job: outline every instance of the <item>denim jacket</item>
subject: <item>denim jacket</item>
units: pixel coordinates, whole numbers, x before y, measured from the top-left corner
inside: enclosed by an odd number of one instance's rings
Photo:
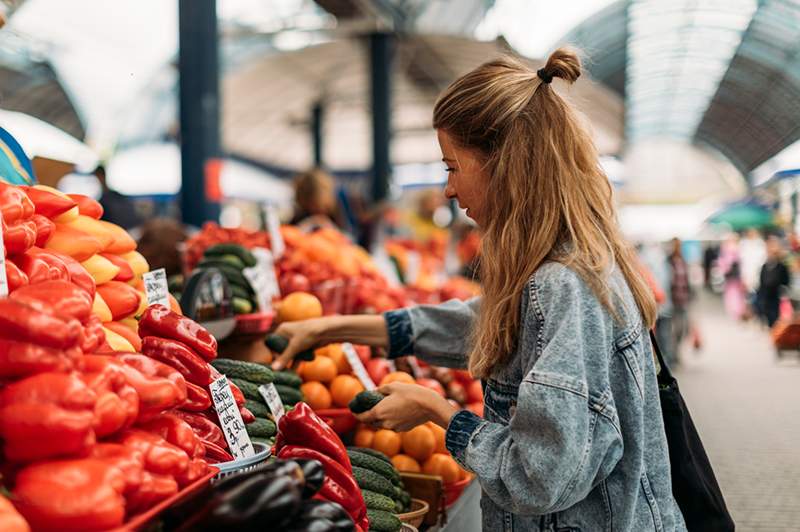
[[[548,531],[552,532],[605,531],[686,531],[684,520],[671,492],[670,468],[650,339],[629,287],[617,269],[608,278],[618,319],[613,317],[572,269],[551,261],[540,267],[527,284],[521,304],[521,324],[517,347],[510,359],[483,382],[485,391],[484,419],[464,409],[453,416],[446,434],[446,447],[461,465],[476,474],[482,488],[483,529],[489,531]],[[385,313],[392,357],[415,354],[431,364],[464,369],[469,335],[480,302],[477,298],[467,302],[451,301],[435,306],[421,306]]]

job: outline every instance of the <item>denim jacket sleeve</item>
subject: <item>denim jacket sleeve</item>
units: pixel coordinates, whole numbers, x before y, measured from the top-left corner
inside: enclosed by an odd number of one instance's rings
[[[453,368],[465,368],[467,364],[468,339],[481,299],[476,297],[465,302],[453,300],[437,305],[423,305],[388,312],[384,314],[388,329],[390,346],[389,353],[390,358],[414,354],[426,362],[434,365]]]
[[[534,279],[529,285],[529,303],[522,327],[537,327],[537,357],[519,353],[534,362],[519,387],[516,406],[507,425],[489,422],[465,410],[458,413],[452,419],[446,435],[446,447],[463,466],[476,473],[486,494],[499,506],[512,513],[540,515],[563,510],[584,499],[594,486],[610,474],[622,455],[623,442],[614,413],[613,399],[609,391],[590,393],[586,372],[606,372],[612,347],[604,344],[610,326],[606,311],[575,274],[565,268],[562,272],[540,284]]]

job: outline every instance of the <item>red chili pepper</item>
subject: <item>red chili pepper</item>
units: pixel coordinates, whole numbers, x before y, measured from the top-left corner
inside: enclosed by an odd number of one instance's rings
[[[68,273],[70,281],[84,290],[94,299],[96,288],[96,284],[93,278],[83,266],[82,264],[69,256],[52,250],[38,250],[34,247],[37,253],[48,255],[61,261],[64,265]]]
[[[0,530],[7,532],[30,532],[30,528],[28,524],[7,498],[0,494]]]
[[[24,253],[36,244],[36,224],[32,221],[18,221],[15,223],[7,223],[4,219],[2,225],[4,246],[7,253],[13,255]]]
[[[68,281],[58,280],[39,283],[22,287],[10,294],[11,299],[27,304],[43,312],[55,315],[65,319],[74,318],[85,324],[91,314],[93,301],[85,291]]]
[[[139,424],[137,427],[143,430],[160,436],[170,443],[180,448],[192,458],[197,458],[199,453],[205,454],[205,450],[200,439],[195,433],[190,425],[185,421],[179,417],[169,413],[163,413],[156,416],[147,422]]]
[[[223,448],[228,446],[221,428],[211,419],[203,413],[197,413],[187,412],[180,410],[171,410],[170,413],[182,419],[189,425],[200,440],[204,440]]]
[[[84,215],[98,220],[102,217],[104,210],[101,204],[97,201],[87,196],[80,194],[67,194],[67,196],[77,204],[80,215]]]
[[[68,349],[77,346],[81,328],[80,323],[76,320],[65,320],[40,311],[26,304],[6,298],[0,300],[0,338],[11,340],[22,341],[59,349]]]
[[[289,459],[296,458],[316,460],[321,463],[325,471],[326,477],[341,487],[344,492],[348,495],[348,505],[344,506],[355,520],[359,519],[367,511],[361,491],[351,472],[348,472],[343,465],[339,463],[332,458],[320,452],[313,449],[296,445],[287,445],[280,450],[278,454],[278,458]]]
[[[125,500],[122,494],[126,486],[124,474],[118,467],[103,460],[87,458],[38,463],[25,468],[17,475],[13,492],[17,507],[34,530],[89,531],[113,529],[122,525],[125,515]]]
[[[107,304],[115,321],[126,318],[134,314],[139,307],[141,302],[141,295],[136,289],[125,283],[117,281],[109,281],[97,287],[97,291]]]
[[[43,189],[32,187],[25,187],[24,191],[35,206],[35,212],[51,219],[55,218],[76,206],[76,202],[68,198]]]
[[[203,441],[206,451],[205,459],[209,463],[220,463],[234,460],[233,456],[221,447],[209,441]]]
[[[27,276],[15,263],[10,260],[6,260],[5,269],[9,292],[13,292],[20,287],[28,284],[29,280]]]
[[[326,476],[320,489],[314,497],[315,499],[328,501],[336,503],[344,508],[354,521],[360,521],[362,517],[361,512],[361,507],[353,497],[343,488],[330,478]],[[363,506],[363,499],[361,504]]]
[[[212,404],[211,398],[209,392],[203,389],[203,388],[192,383],[186,382],[187,392],[187,399],[181,407],[182,409],[193,412],[202,412],[210,408]]]
[[[35,214],[32,219],[36,228],[36,236],[35,245],[39,247],[43,247],[54,233],[56,229],[55,223],[41,215]]]
[[[328,456],[345,467],[348,472],[353,470],[345,447],[340,438],[327,423],[317,416],[306,403],[300,401],[291,411],[286,413],[279,421],[279,433],[283,435],[283,440],[287,444],[299,445],[314,449]]]
[[[60,456],[84,453],[95,444],[93,425],[96,394],[81,381],[77,374],[48,372],[32,376],[7,385],[0,390],[0,436],[4,441],[4,452],[7,459],[14,461],[31,461]]]
[[[32,217],[35,209],[33,204],[22,187],[11,185],[4,182],[0,182],[0,210],[3,220],[10,224],[14,223],[20,220],[26,220]]]
[[[217,354],[217,341],[206,329],[192,320],[170,310],[162,305],[150,305],[143,314],[139,322],[139,333],[140,337],[153,336],[181,341],[207,361],[213,360]]]
[[[236,404],[240,408],[245,404],[246,400],[242,392],[235,383],[230,382],[229,384]]]
[[[128,262],[118,255],[107,253],[101,253],[100,255],[119,268],[119,273],[114,278],[114,280],[126,283],[134,278],[135,276],[134,272],[131,266]]]
[[[19,342],[11,340],[0,339],[0,379],[13,379],[44,372],[67,372],[74,368],[82,356],[80,349],[76,348],[64,351],[36,345],[26,342]]]
[[[141,344],[142,353],[171,366],[180,372],[188,382],[205,387],[211,383],[209,365],[201,357],[196,354],[187,346],[179,341],[151,336],[147,336],[142,339]]]
[[[127,429],[115,437],[115,441],[125,446],[139,450],[144,454],[145,469],[151,473],[173,475],[181,475],[189,465],[189,456],[183,450],[168,442],[161,436],[139,429]]]
[[[247,408],[242,406],[239,409],[240,414],[244,423],[247,424],[254,422],[256,419],[255,415]]]
[[[80,378],[98,395],[94,410],[95,415],[94,430],[98,437],[108,436],[132,425],[138,416],[139,410],[139,396],[135,389],[128,384],[123,370],[119,365],[108,364],[99,371],[85,371]]]
[[[93,314],[89,318],[83,328],[82,333],[81,349],[84,353],[89,354],[97,352],[105,341],[105,336],[104,325],[98,316]]]

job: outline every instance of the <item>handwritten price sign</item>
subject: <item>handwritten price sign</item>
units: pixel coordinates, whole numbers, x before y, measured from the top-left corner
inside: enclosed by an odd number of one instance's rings
[[[227,442],[233,456],[237,460],[254,456],[255,450],[248,434],[232,393],[227,377],[223,375],[211,383],[209,390]]]

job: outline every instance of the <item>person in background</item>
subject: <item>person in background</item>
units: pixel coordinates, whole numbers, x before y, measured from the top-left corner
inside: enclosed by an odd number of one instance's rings
[[[784,251],[778,236],[769,236],[766,245],[767,258],[760,271],[758,291],[757,295],[759,307],[762,311],[763,318],[767,325],[771,328],[778,319],[779,315],[780,300],[783,290],[789,286],[791,281],[789,270],[784,262]]]
[[[319,168],[314,168],[308,171],[298,174],[294,179],[295,203],[295,213],[290,223],[311,229],[318,227],[335,227],[341,229],[346,225],[336,195],[336,184],[334,179],[330,174]]]
[[[134,228],[141,225],[142,221],[136,210],[132,201],[130,198],[112,189],[108,186],[106,178],[106,172],[104,166],[100,165],[95,169],[94,174],[100,183],[102,190],[99,201],[104,210],[103,219],[120,226],[127,230]]]
[[[672,332],[672,300],[670,292],[671,278],[670,267],[662,243],[649,243],[642,245],[639,251],[640,260],[649,270],[653,277],[653,281],[660,289],[662,296],[661,300],[656,296],[656,301],[658,305],[658,310],[655,328],[655,336],[667,363],[673,366],[675,362]]]
[[[671,329],[671,341],[672,351],[671,356],[673,365],[679,363],[680,345],[688,333],[689,325],[688,310],[691,294],[689,281],[688,266],[683,256],[681,242],[678,238],[673,238],[670,243],[671,247],[671,252],[667,260],[670,268],[670,298],[672,310]]]
[[[722,244],[719,257],[717,263],[725,279],[723,296],[726,312],[734,319],[739,320],[744,317],[746,307],[744,287],[741,280],[740,271],[740,262],[738,242],[738,235],[735,233],[731,233]]]
[[[712,275],[714,266],[719,256],[720,251],[719,246],[713,243],[709,243],[704,249],[703,258],[704,286],[708,291],[713,291],[712,281]]]
[[[767,254],[765,242],[758,230],[751,229],[746,232],[744,237],[740,240],[739,245],[741,280],[746,293],[747,308],[746,313],[747,317],[753,315],[757,317],[761,316],[761,310],[758,305],[758,300],[756,296],[756,291],[759,285],[759,275],[762,267],[767,259]]]
[[[137,249],[147,260],[151,270],[165,268],[167,277],[180,274],[183,272],[182,259],[179,249],[179,244],[187,239],[188,235],[183,226],[178,222],[169,218],[155,218],[146,222],[142,227]]]

